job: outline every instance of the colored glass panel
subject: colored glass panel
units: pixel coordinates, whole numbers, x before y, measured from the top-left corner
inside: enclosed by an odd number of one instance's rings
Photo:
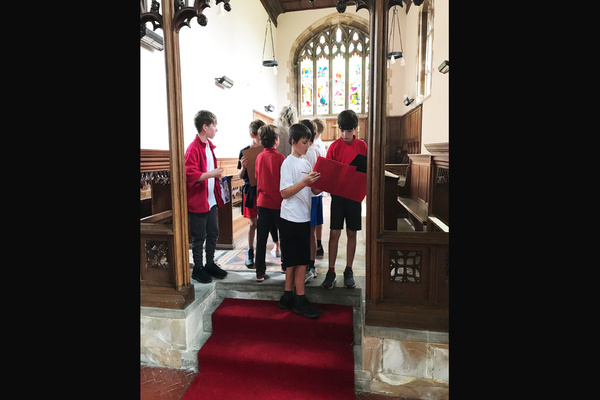
[[[329,59],[322,55],[317,61],[317,114],[325,114],[329,113]]]
[[[332,65],[334,79],[332,87],[333,94],[332,101],[332,113],[339,113],[345,109],[345,59],[343,55],[339,54],[333,59],[333,67]]]
[[[355,53],[350,57],[349,64],[349,74],[348,78],[349,82],[349,108],[353,110],[358,113],[362,112],[361,111],[362,95],[361,85],[362,75],[362,57]]]
[[[301,90],[302,94],[301,111],[301,115],[313,115],[313,61],[308,57],[303,59],[301,66]]]

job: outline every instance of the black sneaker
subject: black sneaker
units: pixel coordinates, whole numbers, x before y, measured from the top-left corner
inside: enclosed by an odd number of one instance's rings
[[[192,278],[201,283],[208,283],[212,282],[212,279],[203,267],[194,267],[193,271],[192,272]]]
[[[347,288],[354,288],[355,286],[355,282],[353,278],[353,272],[352,268],[346,267],[344,273],[344,286]]]
[[[269,279],[269,276],[265,273],[261,273],[257,272],[256,275],[256,281],[258,282],[262,282],[266,279]]]
[[[208,274],[218,279],[222,279],[226,277],[227,276],[227,272],[220,268],[220,266],[213,262],[206,265],[205,269]]]
[[[248,248],[247,255],[245,262],[246,267],[250,269],[253,269],[254,267],[254,249],[252,248]]]
[[[324,250],[322,246],[323,245],[319,245],[317,248],[316,252],[316,256],[320,256],[320,257],[324,256]]]
[[[288,294],[284,292],[284,293],[281,297],[279,303],[279,308],[282,309],[289,309],[293,307],[295,302],[294,296],[292,292]]]
[[[295,313],[304,316],[308,318],[316,318],[320,316],[323,311],[310,302],[305,296],[296,296],[296,301],[294,306],[292,310]]]
[[[325,279],[322,284],[321,286],[324,288],[328,289],[332,289],[335,284],[336,273],[331,271],[332,270],[328,270]]]

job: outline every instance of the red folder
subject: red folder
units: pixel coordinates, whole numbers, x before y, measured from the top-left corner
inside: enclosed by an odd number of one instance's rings
[[[366,173],[356,171],[356,166],[347,165],[334,160],[329,159],[319,156],[313,170],[321,173],[321,177],[314,183],[308,186],[310,187],[359,202],[363,200],[366,195]]]

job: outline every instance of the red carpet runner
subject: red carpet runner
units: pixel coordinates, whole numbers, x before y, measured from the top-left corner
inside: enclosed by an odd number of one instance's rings
[[[354,400],[354,377],[352,307],[339,305],[317,304],[324,311],[318,319],[310,319],[297,315],[290,310],[279,310],[277,301],[235,299],[227,298],[212,314],[213,333],[198,353],[199,372],[181,400],[249,400],[253,399],[270,400],[294,399],[327,400]]]

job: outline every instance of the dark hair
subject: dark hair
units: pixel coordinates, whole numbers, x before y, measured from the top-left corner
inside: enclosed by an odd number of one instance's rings
[[[339,129],[344,130],[352,130],[358,126],[358,116],[353,110],[349,109],[341,112],[340,113],[337,118],[337,122]]]
[[[311,144],[313,142],[316,134],[316,124],[312,121],[308,119],[303,119],[298,122],[308,127],[311,133],[311,137],[310,140]]]
[[[213,123],[215,124],[217,123],[217,119],[215,115],[211,112],[206,110],[201,110],[196,113],[196,114],[194,118],[194,124],[198,132],[202,131],[203,126],[204,124],[209,125]]]
[[[257,120],[253,120],[249,125],[249,131],[255,135],[258,135],[259,131],[260,128],[265,125],[265,122],[259,119],[255,119]]]
[[[294,123],[289,129],[289,142],[291,146],[293,140],[297,143],[303,138],[310,139],[311,135],[310,129],[307,126],[300,123]]]
[[[258,131],[260,137],[260,141],[264,148],[271,148],[274,146],[275,140],[279,135],[279,129],[274,125],[262,125]]]

